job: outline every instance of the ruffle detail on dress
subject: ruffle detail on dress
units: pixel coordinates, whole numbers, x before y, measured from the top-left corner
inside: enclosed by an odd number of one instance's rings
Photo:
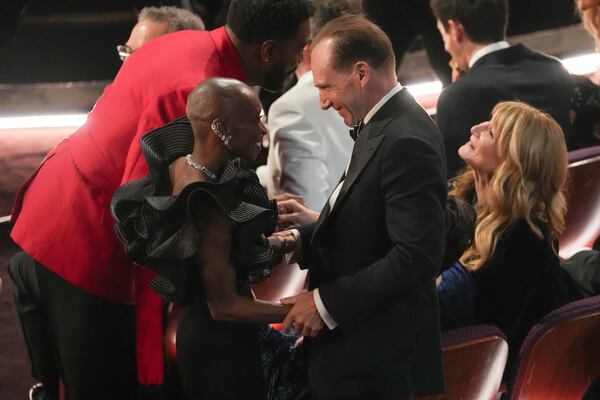
[[[184,117],[146,134],[141,140],[142,153],[149,167],[149,173],[146,177],[123,185],[116,190],[111,203],[111,212],[116,222],[115,229],[117,235],[124,244],[126,253],[138,264],[145,266],[158,273],[158,277],[149,285],[166,299],[181,304],[189,303],[193,294],[202,293],[195,270],[194,256],[198,248],[198,232],[192,219],[192,210],[202,207],[208,200],[219,206],[233,223],[232,255],[238,278],[244,280],[251,271],[267,269],[273,252],[262,244],[261,236],[272,234],[276,223],[276,207],[268,198],[253,172],[241,168],[239,159],[229,162],[216,182],[195,182],[185,187],[178,196],[165,195],[170,192],[169,165],[178,158],[191,153],[193,146],[193,135],[189,121]]]

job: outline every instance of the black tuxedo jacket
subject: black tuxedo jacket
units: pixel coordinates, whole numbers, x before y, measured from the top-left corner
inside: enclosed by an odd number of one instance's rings
[[[490,119],[491,111],[499,101],[518,100],[548,112],[563,128],[568,146],[570,141],[572,128],[569,117],[570,104],[573,88],[568,73],[558,60],[529,49],[521,44],[488,54],[477,61],[461,79],[444,90],[439,99],[437,107],[437,123],[444,140],[448,165],[448,178],[454,177],[465,164],[458,156],[458,148],[469,140],[471,127],[479,123]]]
[[[401,399],[412,395],[443,392],[443,382],[438,305],[434,280],[442,259],[444,235],[444,206],[446,198],[446,176],[444,151],[441,137],[433,122],[404,88],[384,104],[369,123],[362,129],[355,144],[349,169],[333,209],[326,205],[317,223],[300,228],[304,250],[304,260],[310,268],[310,289],[318,288],[325,307],[339,326],[332,330],[326,328],[315,338],[307,342],[310,384],[314,391],[325,398],[363,398],[374,396],[378,398]]]

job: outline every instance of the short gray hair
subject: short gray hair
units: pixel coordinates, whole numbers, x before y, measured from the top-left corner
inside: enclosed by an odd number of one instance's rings
[[[188,10],[172,6],[162,6],[160,7],[144,7],[140,12],[138,16],[138,21],[144,19],[156,22],[165,23],[168,25],[169,33],[182,30],[205,30],[205,25],[201,18],[197,15]]]

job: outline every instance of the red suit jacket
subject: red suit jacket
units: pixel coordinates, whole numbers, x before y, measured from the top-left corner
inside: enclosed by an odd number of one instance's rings
[[[147,166],[140,152],[140,138],[147,132],[184,115],[187,96],[194,87],[209,77],[228,77],[245,80],[240,58],[223,27],[212,31],[182,31],[157,38],[136,51],[123,65],[112,85],[108,86],[90,113],[85,124],[51,151],[37,170],[19,189],[13,211],[14,228],[10,236],[32,257],[72,284],[106,300],[136,305],[137,323],[138,379],[145,384],[155,384],[163,382],[162,323],[160,298],[148,289],[147,284],[152,278],[151,273],[135,267],[125,254],[121,243],[115,235],[109,205],[114,192],[121,184],[147,175]]]

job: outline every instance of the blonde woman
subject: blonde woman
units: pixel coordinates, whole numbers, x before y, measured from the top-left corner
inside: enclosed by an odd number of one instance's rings
[[[517,352],[529,329],[546,313],[578,297],[574,284],[560,267],[555,240],[564,228],[566,205],[563,190],[567,172],[567,152],[561,128],[549,115],[525,104],[517,102],[502,102],[493,109],[491,120],[472,127],[470,140],[459,149],[459,154],[469,167],[456,178],[451,194],[470,202],[475,201],[477,216],[473,242],[460,259],[461,263],[444,272],[438,290],[440,301],[454,298],[463,299],[467,297],[464,292],[474,288],[473,321],[479,323],[486,323],[498,326],[507,336],[510,350],[509,361]],[[472,280],[463,281],[467,270]]]

